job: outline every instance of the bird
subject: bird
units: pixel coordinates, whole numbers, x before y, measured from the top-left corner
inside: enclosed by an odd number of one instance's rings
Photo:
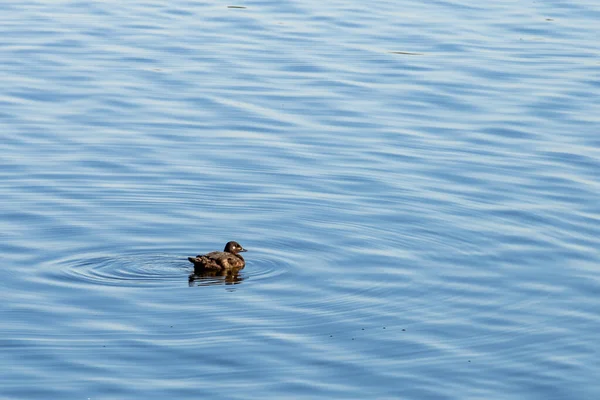
[[[229,241],[225,246],[224,251],[215,251],[202,255],[198,255],[195,257],[188,257],[188,259],[194,266],[194,274],[201,274],[210,271],[219,271],[240,270],[245,267],[245,260],[239,253],[248,251],[235,241]]]

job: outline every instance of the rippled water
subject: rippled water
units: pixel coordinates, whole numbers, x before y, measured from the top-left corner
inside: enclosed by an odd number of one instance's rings
[[[599,397],[600,209],[600,65],[598,49],[600,8],[595,2],[370,2],[249,2],[245,3],[167,2],[33,2],[0,3],[0,139],[0,290],[0,398],[5,399],[175,399],[220,398],[591,399]],[[246,268],[235,276],[205,276],[191,282],[188,256],[219,249],[230,239],[248,248]]]

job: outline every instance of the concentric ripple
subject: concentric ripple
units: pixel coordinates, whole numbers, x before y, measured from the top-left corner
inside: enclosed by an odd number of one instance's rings
[[[157,254],[145,253],[122,255],[95,255],[83,257],[74,257],[56,261],[49,278],[59,283],[76,284],[89,284],[115,286],[181,286],[186,284],[189,271],[188,261],[178,255],[161,253]]]
[[[238,284],[248,280],[261,280],[273,278],[288,269],[276,260],[262,256],[255,257],[247,262],[247,267],[236,274],[209,274],[190,277],[193,267],[181,254],[139,252],[134,254],[118,255],[88,255],[84,257],[73,257],[54,261],[52,266],[43,273],[45,278],[57,284],[74,285],[86,284],[131,287],[144,286],[162,287],[203,286],[225,284]]]

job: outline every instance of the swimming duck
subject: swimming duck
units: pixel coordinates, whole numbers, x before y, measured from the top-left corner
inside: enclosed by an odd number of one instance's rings
[[[207,271],[220,271],[237,269],[238,270],[244,268],[245,264],[244,258],[237,253],[248,251],[235,241],[229,241],[222,252],[218,251],[211,252],[204,255],[198,255],[195,257],[188,257],[189,261],[194,264],[194,274],[200,274]]]

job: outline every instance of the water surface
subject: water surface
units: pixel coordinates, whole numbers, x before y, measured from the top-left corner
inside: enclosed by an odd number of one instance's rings
[[[594,2],[412,2],[277,2],[209,3],[200,1],[80,2],[33,2],[4,1],[0,6],[0,197],[0,318],[0,392],[2,399],[195,399],[199,398],[456,399],[587,399],[600,397],[599,305],[600,75],[598,44],[600,9]],[[235,279],[209,277],[190,283],[187,256],[220,249],[231,239],[248,248],[247,266]]]

